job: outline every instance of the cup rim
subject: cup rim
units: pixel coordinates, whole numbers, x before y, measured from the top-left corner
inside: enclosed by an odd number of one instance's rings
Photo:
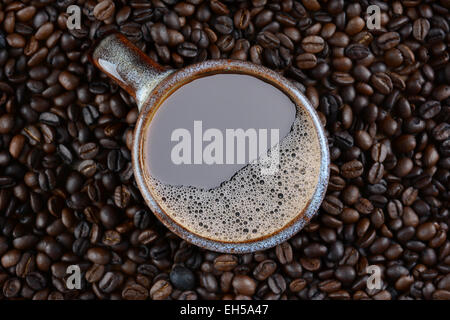
[[[209,250],[226,253],[244,253],[258,251],[273,247],[287,240],[301,230],[318,211],[326,192],[330,173],[330,159],[328,145],[324,128],[315,110],[305,96],[290,81],[271,69],[245,61],[222,59],[210,60],[190,65],[175,71],[162,80],[152,91],[140,110],[133,137],[132,152],[132,162],[135,178],[142,195],[147,204],[160,221],[171,231],[190,243]],[[223,242],[203,237],[193,233],[170,218],[159,205],[152,195],[145,179],[143,160],[143,146],[145,129],[149,122],[147,118],[161,102],[160,100],[168,96],[180,87],[198,77],[211,75],[219,73],[227,73],[244,74],[256,77],[275,86],[306,110],[312,120],[318,137],[321,153],[321,161],[316,188],[307,206],[287,225],[282,229],[268,236],[245,242]]]

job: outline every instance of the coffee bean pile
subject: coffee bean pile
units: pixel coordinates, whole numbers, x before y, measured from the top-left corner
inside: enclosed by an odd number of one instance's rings
[[[370,1],[318,0],[185,0],[3,0],[0,4],[0,299],[420,299],[450,299],[449,185],[450,181],[450,25],[450,2],[446,0]],[[177,68],[208,59],[227,58],[246,60],[272,68],[290,79],[309,99],[326,127],[332,161],[329,188],[318,215],[305,229],[285,243],[267,251],[241,255],[220,254],[203,250],[184,242],[161,225],[145,205],[133,177],[130,152],[133,129],[138,113],[135,102],[88,61],[87,54],[93,42],[111,30],[120,31],[153,59],[168,67]],[[81,289],[67,289],[67,268],[77,264],[81,271]],[[376,5],[381,9],[380,28],[368,29],[368,5]],[[368,266],[379,266],[382,288],[367,287]],[[66,11],[69,5],[77,5],[81,16],[80,28],[68,29],[67,22],[74,22]]]

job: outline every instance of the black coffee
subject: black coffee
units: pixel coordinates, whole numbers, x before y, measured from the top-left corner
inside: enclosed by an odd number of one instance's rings
[[[269,235],[283,228],[306,207],[315,189],[320,165],[320,149],[318,139],[311,119],[302,108],[297,108],[290,98],[277,88],[255,77],[235,74],[219,74],[201,78],[184,85],[173,93],[161,104],[148,125],[145,135],[144,154],[147,174],[154,197],[170,217],[194,233],[204,237],[222,241],[246,241]]]

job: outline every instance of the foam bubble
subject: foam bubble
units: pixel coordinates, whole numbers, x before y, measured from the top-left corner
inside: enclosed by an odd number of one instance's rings
[[[153,177],[149,177],[151,184],[152,194],[165,213],[177,223],[182,225],[191,232],[205,238],[225,242],[244,242],[272,235],[290,224],[308,205],[317,185],[321,160],[321,154],[318,137],[312,120],[305,110],[297,106],[296,117],[290,132],[280,143],[279,171],[273,175],[261,175],[261,164],[257,162],[252,163],[237,172],[233,177],[216,188],[208,190],[189,186],[175,186],[162,183]]]

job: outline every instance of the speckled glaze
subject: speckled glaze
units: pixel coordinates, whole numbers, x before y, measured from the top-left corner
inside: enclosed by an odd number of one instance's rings
[[[327,140],[321,123],[316,112],[304,95],[289,81],[275,72],[264,67],[247,62],[232,60],[211,60],[191,65],[176,71],[166,71],[146,56],[121,35],[116,34],[107,36],[106,41],[101,41],[94,50],[92,56],[95,64],[115,80],[126,90],[136,98],[140,111],[135,130],[132,152],[132,159],[135,177],[139,188],[147,204],[160,221],[173,232],[187,241],[201,247],[220,252],[233,253],[243,253],[263,250],[277,245],[287,240],[303,228],[317,212],[325,195],[328,183],[330,162]],[[175,222],[165,213],[154,199],[146,175],[143,154],[142,150],[145,142],[145,131],[157,109],[167,97],[181,86],[200,77],[219,73],[227,73],[244,74],[254,76],[273,85],[281,90],[290,97],[295,104],[305,109],[311,117],[317,132],[321,150],[321,161],[317,186],[312,198],[303,212],[299,212],[296,218],[287,226],[272,235],[246,242],[232,243],[226,243],[209,239],[196,235]],[[99,57],[116,66],[119,71],[120,79],[102,66],[95,62]]]
[[[161,66],[152,60],[130,42],[126,37],[119,33],[112,33],[107,35],[95,45],[90,55],[91,61],[100,69],[110,77],[135,98],[139,109],[140,109],[149,95],[150,91],[164,78],[174,70],[166,70]]]

